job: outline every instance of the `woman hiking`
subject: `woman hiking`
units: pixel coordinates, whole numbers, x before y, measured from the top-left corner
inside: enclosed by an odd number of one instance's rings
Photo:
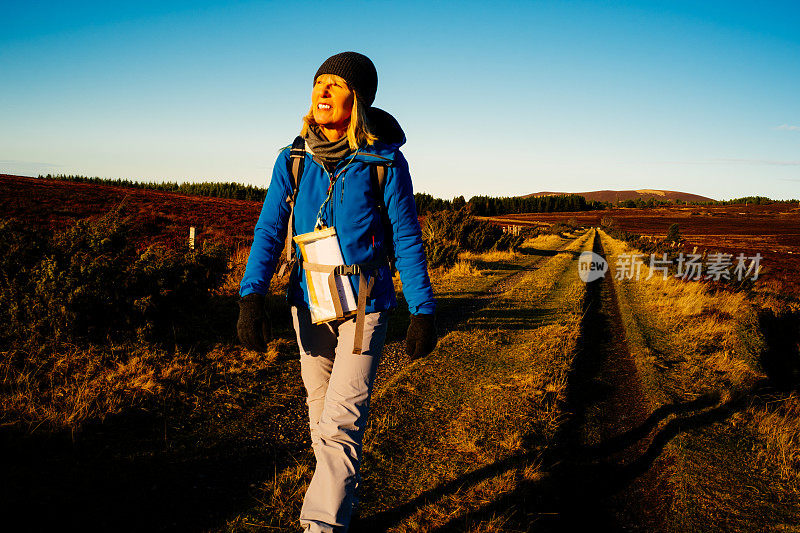
[[[263,207],[254,232],[254,240],[240,287],[240,313],[236,331],[243,346],[262,351],[269,340],[269,323],[265,308],[265,296],[282,250],[292,259],[288,296],[300,353],[301,378],[306,389],[312,445],[317,465],[304,499],[299,521],[305,532],[347,532],[356,498],[364,430],[366,426],[371,391],[385,339],[389,310],[397,306],[392,279],[392,261],[399,272],[411,316],[406,338],[406,352],[412,359],[429,354],[437,344],[434,320],[435,303],[429,279],[407,161],[399,149],[405,142],[405,134],[391,114],[372,106],[377,88],[377,72],[370,58],[355,52],[344,52],[328,58],[314,75],[310,110],[304,117],[300,136],[278,155]],[[309,249],[297,247],[290,239],[308,243],[333,235],[341,251],[341,264],[321,264],[302,255]],[[327,296],[333,303],[332,318],[322,319],[321,303]],[[330,290],[324,295],[325,279]]]

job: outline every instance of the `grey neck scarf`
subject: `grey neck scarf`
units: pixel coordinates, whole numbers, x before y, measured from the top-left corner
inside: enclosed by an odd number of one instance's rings
[[[307,144],[316,157],[324,163],[326,167],[333,167],[340,160],[346,157],[352,153],[347,137],[345,136],[336,141],[331,141],[324,135],[319,127],[315,125],[311,125],[308,129],[305,139]]]

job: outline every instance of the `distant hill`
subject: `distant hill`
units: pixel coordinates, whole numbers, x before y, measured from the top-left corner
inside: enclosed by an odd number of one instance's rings
[[[614,203],[618,201],[623,201],[640,199],[645,200],[652,198],[659,200],[670,201],[674,201],[678,199],[684,202],[698,202],[715,201],[711,198],[693,194],[676,191],[649,189],[641,189],[639,190],[605,190],[585,192],[576,192],[572,193],[564,192],[538,192],[523,196],[523,198],[558,195],[573,194],[585,197],[587,202],[597,201]]]

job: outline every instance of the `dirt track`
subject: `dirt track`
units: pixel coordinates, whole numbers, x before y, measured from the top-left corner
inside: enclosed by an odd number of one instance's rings
[[[664,472],[665,465],[658,461],[645,471],[635,465],[647,450],[649,442],[647,434],[637,434],[636,430],[648,417],[648,402],[642,389],[634,360],[628,350],[611,274],[607,272],[606,277],[588,284],[585,315],[583,321],[579,348],[569,380],[566,409],[570,417],[561,434],[554,473],[555,483],[561,486],[562,496],[559,524],[564,527],[597,528],[601,530],[657,530],[669,505],[669,493]],[[593,251],[605,257],[599,236],[595,235]]]

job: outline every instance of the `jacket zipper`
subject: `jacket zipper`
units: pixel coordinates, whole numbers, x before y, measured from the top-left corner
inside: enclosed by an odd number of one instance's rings
[[[333,187],[335,188],[335,184],[333,181],[332,176],[324,165],[320,163],[314,158],[311,159],[322,169],[324,176],[326,176],[328,180],[326,195],[330,192],[330,188]],[[329,227],[334,227],[333,216],[333,212],[334,211],[330,210],[330,221]],[[320,219],[324,218],[325,212],[320,212]],[[330,202],[327,203],[330,204]]]
[[[328,206],[330,221],[330,227],[336,227],[335,212],[335,201],[333,202],[328,202]],[[334,169],[334,174],[328,173],[328,177],[330,186],[334,188],[333,193],[334,198],[336,194],[336,189],[338,185],[338,180],[334,181],[330,181],[334,178],[331,177],[335,174],[336,169]]]
[[[344,184],[346,177],[346,172],[344,168],[343,168],[341,172],[342,172],[341,176],[341,180],[336,180],[341,182],[340,186],[339,187],[340,205],[343,204],[344,188]],[[341,166],[344,164],[341,160],[337,166],[337,167]],[[338,168],[334,170],[336,171],[335,172],[339,169]]]
[[[344,181],[346,177],[346,170],[348,165],[353,161],[354,156],[345,163],[341,170],[334,168],[333,174],[329,173],[323,164],[313,159],[315,163],[319,165],[329,180],[328,192],[332,198],[336,196],[337,190],[337,186],[339,187],[340,199],[340,204],[343,204],[344,192]],[[335,208],[334,210],[335,201],[333,202],[327,202],[330,215],[330,227],[335,227]],[[332,176],[341,176],[341,180],[337,179],[334,181]],[[337,185],[337,181],[341,181],[341,185]],[[333,187],[333,191],[329,191],[331,186]],[[341,161],[337,167],[343,163]],[[357,151],[354,155],[358,155]],[[320,213],[321,217],[324,213]]]

